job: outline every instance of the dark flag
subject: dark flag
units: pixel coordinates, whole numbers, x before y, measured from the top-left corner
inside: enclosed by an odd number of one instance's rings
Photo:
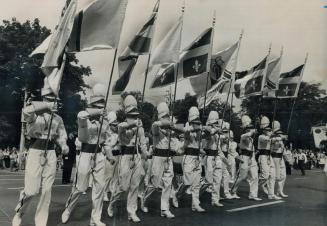
[[[297,97],[299,89],[302,79],[304,65],[305,64],[301,65],[289,72],[283,73],[280,75],[279,84],[278,90],[276,92],[276,96],[279,98],[293,98]]]

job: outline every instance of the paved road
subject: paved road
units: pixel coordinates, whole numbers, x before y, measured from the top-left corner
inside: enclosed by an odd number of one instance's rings
[[[240,192],[242,199],[238,200],[223,200],[222,202],[225,206],[221,208],[214,208],[210,207],[210,199],[207,193],[201,196],[202,206],[208,210],[206,213],[193,213],[190,208],[191,200],[188,195],[184,198],[180,208],[171,210],[176,215],[175,219],[169,220],[160,217],[159,205],[159,193],[155,194],[149,202],[149,207],[150,213],[146,214],[139,212],[139,215],[142,220],[141,226],[214,226],[304,226],[323,226],[327,225],[327,176],[319,170],[316,169],[308,171],[305,177],[300,176],[299,172],[295,170],[294,175],[288,176],[285,191],[290,196],[282,202],[275,202],[265,199],[260,202],[250,201],[246,199],[248,189],[246,183],[241,187]],[[19,191],[23,186],[23,180],[24,176],[22,172],[14,173],[2,170],[0,170],[0,226],[10,226],[10,220],[14,214],[14,210],[18,197]],[[70,191],[70,186],[61,185],[60,173],[58,174],[52,194],[52,198],[51,209],[49,217],[48,226],[54,226],[61,225],[60,218],[66,200]],[[83,196],[79,203],[78,207],[72,215],[70,220],[67,226],[88,226],[91,209],[90,192],[88,194]],[[138,225],[127,221],[126,206],[125,202],[120,202],[116,209],[116,216],[112,219],[107,216],[106,211],[107,204],[104,205],[103,220],[108,225],[120,226],[131,225]],[[29,211],[25,215],[23,226],[30,226],[34,225],[33,220],[34,213],[37,200],[34,200]],[[264,206],[258,207],[256,205],[264,204]]]

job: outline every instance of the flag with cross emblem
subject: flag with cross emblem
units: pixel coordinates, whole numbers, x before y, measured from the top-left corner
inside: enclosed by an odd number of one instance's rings
[[[261,62],[249,70],[236,73],[236,78],[234,86],[235,92],[236,97],[241,98],[249,96],[258,95],[260,95],[263,88],[265,70],[266,66],[267,57],[265,57]]]
[[[211,45],[211,41],[213,32],[213,28],[208,28],[193,42],[185,49],[185,53],[182,58],[181,63],[182,74],[184,78],[188,78],[194,76],[200,75],[211,70],[207,67],[211,65],[209,64],[208,63]]]
[[[302,79],[304,65],[305,64],[301,65],[289,72],[283,73],[280,75],[279,84],[278,90],[276,92],[276,96],[279,98],[293,98],[297,97],[299,89]]]

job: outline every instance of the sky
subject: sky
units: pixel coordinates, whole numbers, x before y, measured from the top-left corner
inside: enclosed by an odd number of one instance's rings
[[[236,42],[242,29],[244,32],[239,57],[238,70],[245,70],[255,65],[267,54],[270,42],[272,45],[272,56],[278,56],[283,45],[284,51],[284,56],[282,64],[282,72],[291,70],[304,62],[305,55],[309,52],[309,57],[304,74],[304,80],[310,82],[323,82],[327,88],[327,54],[325,41],[327,33],[327,9],[323,7],[327,1],[316,0],[206,0],[185,0],[184,24],[182,38],[182,47],[187,45],[205,29],[211,26],[214,11],[216,11],[216,19],[215,34],[213,46],[213,52],[217,52]],[[66,0],[9,0],[0,7],[0,20],[15,17],[20,21],[31,20],[38,17],[42,24],[51,29],[57,24],[61,10]],[[151,13],[156,0],[129,0],[119,46],[118,54],[122,52],[128,43],[143,25]],[[77,54],[81,64],[91,67],[93,74],[87,81],[90,85],[100,82],[106,84],[109,78],[109,74],[113,60],[113,50],[103,50]],[[183,0],[161,0],[153,43],[154,48],[169,29],[177,20],[180,15]],[[136,86],[142,86],[143,82],[141,74],[145,71],[147,56],[143,56],[139,60],[133,75]],[[79,0],[79,8],[82,8],[93,0]],[[114,69],[113,82],[118,78],[117,64]],[[185,88],[188,84],[180,84],[179,89]]]

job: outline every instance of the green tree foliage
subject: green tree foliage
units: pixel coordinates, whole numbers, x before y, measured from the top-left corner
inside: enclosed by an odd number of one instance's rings
[[[292,119],[289,130],[289,141],[293,143],[293,147],[313,147],[313,138],[311,132],[311,127],[321,122],[326,122],[327,111],[327,105],[326,90],[322,89],[320,83],[310,84],[302,81],[298,98],[294,99],[280,99],[275,102],[277,100],[271,99],[262,99],[259,97],[253,97],[243,100],[242,105],[242,110],[254,118],[257,114],[268,116],[272,122],[273,117],[274,107],[276,112],[275,117],[276,120],[280,121],[282,129],[286,134],[293,104],[295,102]]]
[[[40,24],[39,20],[35,18],[34,22],[28,21],[21,23],[14,18],[10,21],[6,20],[0,26],[0,107],[0,114],[1,118],[0,125],[0,133],[12,134],[14,136],[0,137],[0,144],[7,145],[18,145],[20,134],[21,111],[23,104],[25,89],[29,97],[33,95],[40,99],[40,90],[43,86],[44,75],[40,69],[43,59],[42,55],[31,57],[28,55],[50,34],[50,30]],[[76,118],[77,112],[84,106],[77,92],[82,92],[84,87],[87,87],[83,80],[83,76],[91,73],[90,68],[77,65],[78,61],[74,54],[68,54],[66,65],[60,91],[61,105],[59,112],[63,118],[67,128],[68,132],[76,129]],[[11,125],[7,127],[3,125]]]

